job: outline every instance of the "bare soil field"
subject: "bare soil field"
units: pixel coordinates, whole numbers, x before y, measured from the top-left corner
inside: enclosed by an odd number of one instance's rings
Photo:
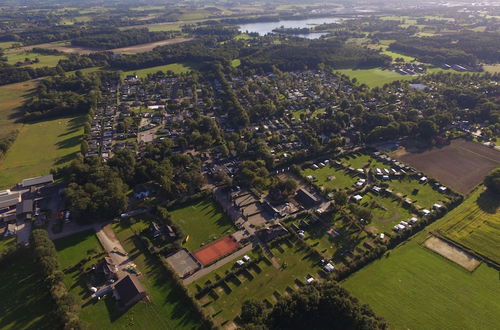
[[[392,156],[398,159],[420,171],[438,180],[461,194],[467,194],[482,181],[487,174],[493,169],[500,166],[500,152],[477,143],[468,141],[462,139],[452,140],[451,144],[443,147],[435,147],[422,151],[397,150]]]
[[[60,44],[44,43],[45,44],[40,44],[21,47],[10,50],[6,53],[18,53],[31,51],[34,48],[39,48],[52,49],[60,51],[66,53],[72,53],[87,54],[95,52],[102,51],[102,50],[93,49],[81,47],[72,46]],[[137,53],[149,51],[156,47],[161,46],[181,43],[192,40],[194,38],[188,38],[181,37],[149,43],[108,50],[116,54],[133,53]]]
[[[432,236],[424,242],[424,246],[444,257],[453,262],[470,271],[474,270],[480,265],[480,261],[464,251],[444,241],[437,237]]]

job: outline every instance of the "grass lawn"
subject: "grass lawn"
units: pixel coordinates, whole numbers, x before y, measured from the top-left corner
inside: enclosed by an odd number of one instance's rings
[[[0,163],[0,187],[7,187],[19,183],[21,179],[39,175],[48,174],[51,168],[65,165],[73,159],[80,150],[80,141],[83,134],[83,127],[84,117],[82,116],[55,119],[24,125],[20,130],[18,137],[4,158]]]
[[[389,70],[385,70],[378,68],[372,69],[364,69],[358,70],[348,69],[338,70],[339,73],[349,76],[351,79],[355,77],[360,84],[365,84],[371,88],[376,87],[380,87],[386,84],[399,80],[411,80],[415,78],[415,77],[407,75],[402,75],[393,71]]]
[[[492,329],[497,328],[500,321],[500,301],[498,297],[499,283],[497,271],[483,264],[471,274],[459,266],[425,248],[419,244],[427,237],[423,232],[416,237],[386,254],[382,259],[376,261],[350,276],[341,284],[362,302],[369,304],[376,313],[386,318],[393,329]]]
[[[406,62],[412,62],[416,60],[414,57],[405,55],[395,52],[387,50],[385,50],[381,52],[381,54],[390,56],[393,60],[395,60],[399,58],[404,58],[402,59]]]
[[[401,193],[422,207],[427,209],[431,209],[433,204],[438,203],[442,203],[449,200],[446,195],[440,193],[432,188],[432,187],[429,183],[423,184],[419,183],[417,180],[406,178],[399,180],[393,180],[388,183],[390,187],[393,191],[397,193]]]
[[[245,40],[252,39],[252,37],[250,35],[242,33],[243,34],[239,34],[234,37],[235,40]]]
[[[319,260],[314,259],[299,247],[289,242],[285,242],[271,250],[275,257],[277,267],[273,266],[270,262],[261,261],[256,267],[252,267],[246,272],[237,276],[237,279],[229,280],[222,285],[214,289],[215,293],[210,293],[200,299],[200,303],[205,304],[206,311],[214,316],[216,323],[220,324],[234,319],[241,311],[242,304],[245,300],[252,299],[262,301],[266,298],[269,303],[275,303],[278,296],[283,296],[287,291],[294,290],[298,288],[295,281],[298,280],[303,283],[306,275],[310,274],[317,279],[319,278],[316,265]],[[203,283],[212,276],[210,274],[198,280]]]
[[[403,220],[407,220],[412,217],[412,213],[401,205],[398,201],[375,194],[371,192],[367,192],[363,197],[360,203],[360,205],[370,208],[372,212],[372,220],[369,226],[375,226],[378,230],[380,232],[392,233],[393,226]]]
[[[322,108],[320,109],[318,109],[312,112],[308,110],[304,109],[300,110],[293,110],[291,111],[292,115],[295,119],[296,120],[301,120],[301,116],[303,113],[306,117],[307,118],[317,118],[318,115],[323,114],[326,112],[326,109]]]
[[[0,42],[0,49],[6,49],[11,48],[14,44],[18,44],[18,42],[9,41],[7,42]]]
[[[180,226],[189,237],[188,241],[185,243],[185,247],[191,252],[197,250],[202,246],[228,234],[232,232],[234,228],[230,219],[225,216],[214,202],[207,198],[193,204],[171,211],[172,220]]]
[[[174,63],[172,64],[152,67],[124,72],[124,75],[130,75],[135,74],[139,77],[143,78],[150,74],[156,73],[160,71],[166,72],[170,70],[176,74],[185,73],[192,71],[196,67],[192,64],[188,63]]]
[[[346,171],[327,166],[316,170],[314,170],[309,168],[301,171],[303,177],[311,176],[315,177],[313,183],[319,187],[323,187],[327,189],[344,189],[352,187],[358,178],[350,175]],[[329,180],[330,177],[333,177],[333,179]]]
[[[235,67],[239,67],[241,64],[241,60],[239,59],[233,59],[231,62],[231,66],[237,68]]]
[[[54,67],[58,64],[59,60],[67,58],[63,55],[48,55],[31,52],[21,52],[23,53],[11,54],[7,55],[8,63],[13,65],[18,62],[24,62],[25,58],[28,58],[33,61],[37,57],[40,61],[37,63],[26,65],[34,68],[45,67]]]
[[[12,237],[6,238],[0,237],[0,255],[6,250],[12,247],[15,247],[16,245],[16,237],[14,236]]]
[[[16,251],[17,255],[14,260],[2,263],[0,266],[0,295],[3,299],[0,300],[0,329],[54,329],[58,326],[54,323],[50,313],[56,308],[54,307],[48,291],[37,272],[36,266],[32,261],[32,254],[28,251]]]
[[[389,166],[375,159],[368,155],[364,154],[358,154],[356,155],[352,155],[348,157],[344,158],[343,157],[340,161],[343,163],[347,163],[352,167],[356,169],[369,167],[370,168],[389,168]]]
[[[6,136],[14,130],[21,127],[22,123],[16,123],[16,112],[28,96],[32,89],[36,88],[36,82],[32,80],[30,81],[0,86],[0,139]]]
[[[481,185],[459,206],[446,215],[440,223],[439,231],[444,235],[453,240],[497,262],[500,262],[500,214],[499,210],[500,204],[500,198],[484,191]]]

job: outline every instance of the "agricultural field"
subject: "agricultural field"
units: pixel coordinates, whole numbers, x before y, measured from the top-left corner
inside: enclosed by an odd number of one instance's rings
[[[421,245],[427,237],[426,233],[422,232],[409,241],[393,250],[386,253],[383,257],[350,276],[341,284],[363,303],[368,303],[375,312],[388,320],[392,329],[495,329],[500,321],[500,302],[498,298],[498,272],[484,264],[480,265],[473,273],[469,272],[441,256],[427,249]]]
[[[18,83],[0,86],[0,139],[5,137],[14,130],[21,128],[22,124],[15,121],[20,117],[16,113],[18,109],[29,96],[29,94],[36,86],[36,81],[29,81]]]
[[[54,67],[58,65],[59,60],[67,58],[63,55],[50,55],[42,54],[31,52],[23,52],[15,54],[7,54],[8,63],[13,65],[19,62],[24,62],[27,58],[32,61],[38,58],[40,62],[27,65],[27,66],[35,68],[44,67]]]
[[[165,65],[152,67],[124,72],[124,75],[130,75],[134,74],[141,78],[145,77],[149,74],[153,74],[159,71],[165,72],[170,71],[174,72],[175,74],[186,73],[192,71],[196,66],[190,63],[174,63]]]
[[[500,73],[500,64],[495,64],[493,65],[484,65],[483,67],[486,72],[493,73]]]
[[[435,190],[431,185],[427,183],[423,184],[414,179],[408,178],[403,178],[399,180],[395,179],[388,182],[389,186],[394,192],[403,194],[405,197],[409,198],[416,204],[423,208],[430,209],[432,208],[433,204],[437,203],[442,204],[448,202],[449,200],[447,196]]]
[[[230,233],[234,230],[232,222],[221,211],[218,205],[208,198],[195,203],[175,210],[171,210],[170,213],[174,222],[179,225],[189,238],[184,246],[190,251],[195,251],[204,245]]]
[[[42,329],[50,330],[56,327],[50,314],[55,308],[52,303],[48,290],[39,276],[35,265],[32,261],[32,254],[28,251],[17,251],[14,260],[2,263],[0,266],[0,295],[3,299],[0,300],[0,329]]]
[[[342,169],[337,169],[328,165],[324,167],[316,170],[308,168],[300,172],[305,179],[308,176],[313,176],[314,178],[312,181],[314,185],[315,185],[320,189],[324,188],[325,189],[334,190],[332,189],[340,190],[350,188],[352,188],[356,181],[357,181],[357,177],[351,175]]]
[[[446,215],[440,223],[438,231],[446,237],[500,264],[500,251],[498,248],[500,245],[500,198],[486,191],[480,186],[459,206]]]
[[[80,150],[80,141],[83,134],[83,124],[84,120],[83,116],[78,116],[74,117],[68,117],[27,124],[20,128],[19,134],[15,142],[0,163],[0,187],[8,187],[17,184],[24,178],[40,175],[48,174],[51,168],[63,166],[72,160]]]
[[[399,80],[408,81],[414,79],[415,77],[407,75],[402,75],[393,71],[389,70],[385,70],[378,68],[372,69],[361,69],[357,70],[349,69],[338,70],[339,73],[349,76],[351,79],[356,78],[359,84],[366,84],[369,88],[377,87],[381,87],[385,84],[391,83]]]
[[[252,299],[261,301],[265,299],[269,303],[275,303],[278,298],[296,289],[305,282],[305,277],[309,274],[318,279],[315,267],[318,261],[308,254],[301,248],[288,241],[286,241],[270,249],[274,256],[274,262],[265,259],[247,270],[227,281],[199,300],[204,307],[214,318],[217,324],[222,325],[232,321],[240,312],[242,304],[245,300]],[[205,284],[208,280],[212,280],[212,274],[208,274],[190,285],[190,291],[196,291],[193,287]]]
[[[445,185],[462,194],[467,194],[482,181],[487,174],[493,169],[500,166],[500,152],[477,143],[461,139],[453,140],[449,145],[440,148],[436,147],[429,150],[421,151],[409,151],[401,149],[394,152],[392,156],[432,177],[436,179]]]
[[[193,38],[178,37],[178,38],[167,39],[165,40],[143,44],[135,45],[121,48],[111,49],[110,51],[116,54],[132,54],[150,51],[155,48],[159,46],[171,45],[186,42],[192,40]]]
[[[156,32],[175,31],[181,31],[181,25],[179,24],[155,24],[153,25],[146,26],[150,32]]]

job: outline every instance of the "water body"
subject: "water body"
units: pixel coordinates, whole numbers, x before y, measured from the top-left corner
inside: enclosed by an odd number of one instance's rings
[[[238,27],[241,32],[257,33],[262,36],[272,32],[274,29],[282,27],[287,28],[310,28],[315,25],[337,23],[341,20],[337,18],[309,18],[311,19],[291,20],[283,20],[275,22],[261,22],[255,23],[243,24]],[[300,34],[295,36],[311,39],[316,39],[328,33],[324,33],[316,32],[318,33]]]

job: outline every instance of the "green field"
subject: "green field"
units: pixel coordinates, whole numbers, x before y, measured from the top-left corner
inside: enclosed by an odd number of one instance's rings
[[[401,221],[405,221],[412,217],[412,213],[407,209],[402,206],[400,202],[391,198],[383,197],[371,192],[369,192],[363,196],[363,198],[359,204],[371,208],[372,216],[372,221],[370,225],[376,227],[380,233],[381,232],[392,233],[393,226],[397,224]]]
[[[495,73],[500,73],[500,64],[495,64],[493,65],[484,65],[483,67],[486,72]]]
[[[500,205],[500,198],[484,191],[481,185],[458,207],[446,215],[440,223],[439,230],[445,236],[495,261],[500,263],[500,213],[499,209]]]
[[[393,71],[389,70],[383,70],[379,68],[375,68],[373,69],[366,69],[356,70],[350,69],[338,70],[339,73],[349,76],[351,79],[355,77],[360,84],[365,84],[369,87],[380,87],[386,84],[399,80],[404,80],[406,81],[414,79],[415,77],[407,75],[402,75]]]
[[[328,166],[315,170],[309,168],[304,170],[301,172],[303,177],[312,176],[314,177],[313,183],[321,189],[321,187],[332,190],[334,189],[339,190],[343,189],[350,188],[354,185],[358,178],[350,175],[345,171]]]
[[[44,67],[54,67],[58,64],[59,60],[67,58],[63,55],[48,55],[30,52],[23,52],[16,54],[11,54],[7,55],[9,65],[10,64],[15,64],[18,62],[24,62],[26,58],[33,60],[38,57],[39,63],[30,64],[26,66],[35,68]]]
[[[212,241],[231,233],[234,228],[230,219],[225,216],[214,202],[209,199],[205,199],[193,204],[171,211],[172,220],[182,228],[189,237],[188,241],[184,244],[189,251],[194,251],[198,249],[202,246]]]
[[[0,164],[0,187],[7,187],[19,183],[22,179],[39,175],[48,174],[51,168],[65,165],[73,159],[80,150],[80,141],[83,134],[83,128],[84,116],[76,116],[49,120],[30,124],[26,124],[22,127],[16,140]]]
[[[355,273],[343,282],[343,286],[347,289],[363,303],[369,304],[376,313],[387,319],[392,329],[496,329],[500,321],[500,301],[498,297],[499,288],[498,272],[483,264],[471,274],[459,266],[428,250],[419,244],[425,239],[426,234],[422,233],[410,241],[387,253],[382,259],[378,260]]]
[[[393,191],[397,193],[401,193],[412,200],[416,204],[424,208],[428,209],[432,208],[433,204],[437,203],[441,204],[449,200],[446,195],[440,193],[432,188],[431,184],[420,184],[417,180],[406,178],[399,180],[393,180],[388,183],[390,187]]]
[[[352,167],[356,169],[369,167],[370,168],[388,168],[389,166],[373,158],[369,155],[365,154],[354,154],[340,160],[342,163],[346,163],[350,165]]]
[[[239,59],[233,59],[231,62],[231,66],[237,68],[235,67],[239,67],[241,64],[241,60]]]
[[[381,52],[381,54],[390,56],[393,60],[395,60],[399,58],[401,58],[406,62],[412,62],[416,60],[414,57],[405,55],[395,52],[387,50],[385,50]]]
[[[150,32],[155,32],[174,31],[181,31],[181,25],[179,24],[155,24],[147,27]]]
[[[32,80],[24,82],[0,86],[0,138],[4,137],[14,130],[19,128],[23,125],[16,122],[18,109],[28,96],[28,95],[36,86],[36,82]]]
[[[170,279],[166,278],[160,267],[141,253],[136,247],[132,238],[133,233],[130,227],[122,227],[118,224],[115,229],[125,249],[130,252],[134,262],[143,274],[140,279],[152,299],[152,304],[140,302],[131,307],[124,313],[116,309],[114,299],[110,296],[101,301],[95,302],[91,298],[85,282],[78,269],[65,273],[64,282],[82,308],[80,312],[80,318],[89,325],[89,329],[122,329],[126,328],[147,329],[167,328],[176,329],[191,329],[196,327],[195,319],[188,311],[180,310],[178,293],[170,287]],[[91,251],[101,252],[102,248],[93,231],[88,231],[55,241],[59,255],[62,269],[74,266],[89,255]],[[89,267],[100,259],[95,258],[85,263],[83,267]],[[143,226],[142,222],[133,226]]]
[[[35,265],[32,261],[33,255],[28,251],[22,252],[17,251],[14,260],[3,262],[0,266],[0,295],[2,298],[0,301],[0,329],[10,329],[14,330],[23,329],[56,329],[51,313],[55,308],[50,297],[47,289],[39,276]]]
[[[305,280],[305,276],[310,274],[318,280],[317,267],[315,271],[315,264],[319,261],[307,254],[300,248],[289,242],[281,244],[277,247],[271,249],[276,261],[276,267],[269,262],[262,261],[258,263],[257,267],[252,267],[247,271],[237,276],[237,279],[231,279],[225,282],[225,284],[215,288],[213,293],[210,293],[200,299],[200,303],[204,304],[206,311],[212,314],[217,324],[232,320],[240,313],[242,304],[245,300],[252,299],[260,301],[267,299],[268,302],[274,303],[279,296],[283,296],[288,291],[297,289],[296,279],[303,284]],[[203,283],[212,278],[210,273],[195,283]]]
[[[195,67],[194,65],[187,63],[174,63],[172,64],[152,67],[124,72],[125,75],[130,75],[135,74],[139,77],[144,78],[149,74],[153,74],[159,71],[167,72],[169,70],[176,74],[185,73],[192,71]]]

